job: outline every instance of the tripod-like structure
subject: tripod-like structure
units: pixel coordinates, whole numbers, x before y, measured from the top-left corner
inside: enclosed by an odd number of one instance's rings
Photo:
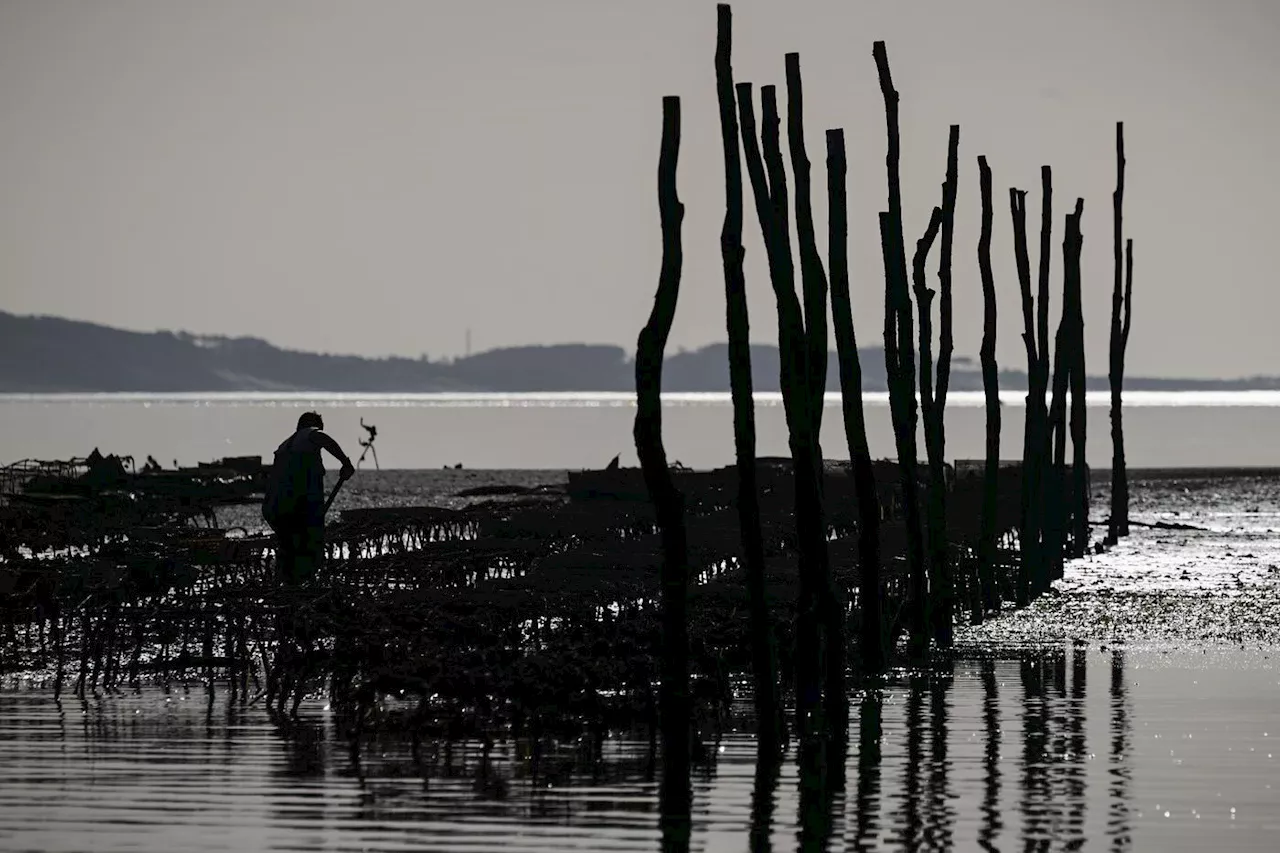
[[[374,441],[377,435],[377,428],[373,425],[364,424],[363,417],[360,421],[361,426],[368,434],[368,439],[360,439],[358,443],[365,449],[357,462],[357,469],[362,464],[368,454],[372,452],[376,470],[380,470],[380,466],[374,446]]]

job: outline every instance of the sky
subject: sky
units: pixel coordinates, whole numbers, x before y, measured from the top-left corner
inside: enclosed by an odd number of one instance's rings
[[[633,346],[650,308],[661,258],[656,172],[663,95],[681,95],[684,120],[677,186],[686,208],[684,276],[671,346],[691,348],[726,339],[719,233],[724,213],[723,166],[713,64],[717,10],[712,0],[506,0],[299,0],[143,1],[0,0],[0,310],[72,317],[131,329],[259,336],[283,347],[367,355],[451,356],[499,346],[580,341]],[[1084,198],[1084,296],[1088,371],[1105,374],[1111,296],[1115,121],[1125,121],[1127,155],[1126,235],[1135,239],[1135,292],[1129,375],[1232,376],[1280,372],[1280,286],[1271,252],[1280,227],[1280,169],[1275,154],[1280,122],[1280,7],[1271,0],[914,0],[793,0],[734,2],[736,80],[784,87],[784,54],[800,52],[820,245],[826,245],[824,129],[845,127],[849,150],[850,243],[855,321],[863,346],[880,341],[884,285],[876,218],[885,203],[883,107],[872,56],[873,41],[885,39],[902,108],[904,202],[909,252],[941,196],[948,125],[961,125],[960,178],[954,263],[956,354],[977,356],[983,307],[976,261],[979,209],[976,156],[987,155],[995,183],[994,261],[1000,313],[997,355],[1005,368],[1025,365],[1007,188],[1027,188],[1033,268],[1038,264],[1039,166],[1055,167],[1054,314],[1060,304],[1063,216]],[[776,343],[776,318],[759,229],[747,196],[746,251],[753,340]]]

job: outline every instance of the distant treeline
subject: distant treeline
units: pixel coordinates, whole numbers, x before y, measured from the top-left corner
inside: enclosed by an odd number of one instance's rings
[[[0,311],[0,393],[308,391],[389,393],[490,391],[494,392],[635,391],[634,365],[624,348],[610,345],[570,344],[500,348],[448,361],[402,358],[376,359],[283,350],[257,338],[211,337],[169,332],[139,333],[58,318],[17,316]],[[664,362],[663,387],[665,391],[729,391],[726,344],[713,344],[697,350],[670,353]],[[1197,390],[1280,389],[1280,379],[1267,377],[1238,380],[1125,379],[1129,390]],[[752,349],[753,384],[757,391],[779,391],[779,358],[776,346],[755,344]],[[867,391],[887,390],[882,348],[862,349],[863,383]],[[981,390],[981,375],[972,361],[957,358],[952,375],[953,390]],[[1026,388],[1024,372],[1008,371],[1001,373],[1002,389]],[[839,372],[833,351],[827,376],[827,390],[839,391]],[[1106,377],[1090,377],[1088,388],[1107,389]]]

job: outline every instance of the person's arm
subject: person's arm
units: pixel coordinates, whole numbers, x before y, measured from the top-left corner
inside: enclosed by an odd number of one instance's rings
[[[350,459],[337,442],[330,436],[321,430],[314,430],[311,435],[313,441],[318,447],[327,451],[342,463],[342,468],[339,475],[344,479],[351,477],[356,470]]]

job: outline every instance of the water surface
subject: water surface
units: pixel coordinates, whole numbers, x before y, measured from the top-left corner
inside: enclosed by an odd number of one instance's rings
[[[269,455],[293,427],[300,412],[312,407],[324,413],[329,431],[357,456],[361,417],[379,428],[378,457],[383,468],[426,469],[461,463],[470,468],[579,468],[603,466],[617,453],[625,465],[636,465],[632,434],[634,395],[621,393],[535,394],[241,394],[170,394],[0,395],[0,460],[84,457],[94,447],[143,460],[150,453],[167,468],[176,460],[185,466],[230,455]],[[1125,395],[1129,464],[1138,467],[1280,466],[1280,392],[1132,392]],[[666,394],[663,431],[670,458],[694,468],[719,467],[733,462],[732,408],[728,394]],[[956,392],[947,397],[947,449],[950,458],[984,458],[985,418],[982,393]],[[758,453],[783,457],[789,453],[781,396],[762,393],[757,398]],[[1111,460],[1107,393],[1090,393],[1087,398],[1090,422],[1088,456],[1091,466],[1107,467]],[[886,394],[866,394],[868,437],[874,456],[887,458],[896,454]],[[1023,392],[1005,392],[1001,452],[1009,459],[1021,458]],[[848,456],[837,394],[829,394],[822,437],[825,452],[833,458]]]
[[[1197,850],[1266,850],[1280,827],[1280,791],[1273,787],[1280,753],[1280,684],[1270,660],[1259,654],[1218,655],[1209,661],[1150,652],[1102,651],[1095,647],[957,662],[950,671],[917,676],[898,674],[855,704],[843,792],[818,808],[831,818],[800,827],[795,755],[788,755],[775,779],[759,781],[751,737],[731,734],[712,746],[712,761],[695,770],[693,850],[742,851],[752,831],[766,834],[778,850],[795,850],[799,832],[827,836],[832,849],[1013,849],[1050,841],[1051,848]],[[7,850],[475,850],[658,850],[655,772],[645,738],[611,737],[598,757],[572,744],[549,745],[535,761],[527,743],[496,742],[485,762],[480,744],[425,743],[416,756],[406,740],[383,738],[352,754],[319,704],[310,703],[299,725],[278,729],[264,713],[198,687],[58,701],[41,691],[0,692],[0,846]]]

